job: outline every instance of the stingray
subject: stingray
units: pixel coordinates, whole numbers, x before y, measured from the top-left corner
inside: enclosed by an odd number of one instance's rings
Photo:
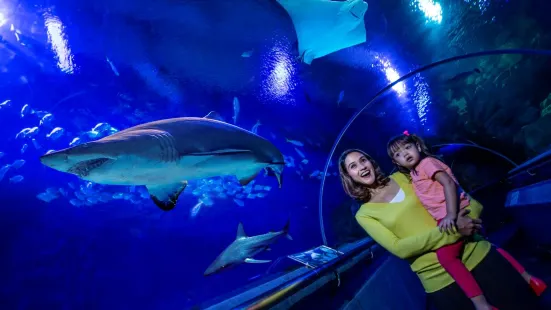
[[[309,64],[315,59],[322,57],[345,48],[360,44],[366,42],[366,32],[364,20],[364,16],[368,8],[368,4],[362,0],[349,0],[340,2],[325,0],[277,0],[280,5],[287,11],[291,18],[297,35],[299,53],[304,63]]]

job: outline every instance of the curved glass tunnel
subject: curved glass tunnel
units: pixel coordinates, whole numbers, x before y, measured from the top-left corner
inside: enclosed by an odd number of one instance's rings
[[[518,48],[551,50],[547,14],[549,5],[543,1],[370,1],[365,16],[366,41],[303,64],[297,48],[298,36],[288,12],[275,1],[183,1],[179,2],[55,1],[3,1],[0,8],[0,230],[2,237],[0,300],[3,309],[230,309],[260,304],[265,307],[308,309],[323,306],[337,309],[366,300],[361,293],[380,283],[374,273],[410,280],[411,292],[394,286],[378,292],[404,296],[392,301],[409,300],[408,309],[424,308],[424,295],[408,266],[394,262],[383,249],[374,245],[354,221],[355,204],[345,196],[337,174],[336,158],[346,148],[360,148],[373,155],[387,172],[393,171],[385,149],[387,139],[406,130],[422,135],[454,170],[462,185],[486,204],[485,225],[492,240],[526,256],[521,259],[549,279],[549,235],[545,230],[550,202],[534,193],[545,192],[550,170],[545,153],[551,145],[549,58],[541,55],[495,55],[464,59],[432,68],[399,83],[375,100],[353,123],[338,144],[325,179],[324,166],[336,138],[349,119],[382,88],[420,66],[470,52]],[[192,179],[169,213],[158,209],[144,186],[115,186],[86,181],[41,165],[39,158],[47,152],[83,144],[142,123],[176,117],[203,117],[213,110],[225,121],[269,139],[285,158],[282,189],[273,175],[261,173],[249,185],[242,187],[233,176]],[[253,258],[270,263],[240,264],[206,277],[204,272],[219,254],[236,239],[239,222],[249,237],[283,229],[288,221],[292,241],[282,238]],[[287,257],[324,244],[344,252],[339,260],[313,270]],[[376,309],[381,300],[368,295],[373,300],[361,307]],[[204,144],[208,139],[200,134],[190,144]],[[320,181],[325,180],[323,197],[319,197]],[[393,309],[403,309],[404,304],[386,304]],[[532,195],[521,191],[532,184]]]
[[[527,50],[525,55],[520,53],[472,57],[447,63],[419,73],[395,85],[368,104],[363,113],[358,116],[342,136],[342,141],[337,144],[329,166],[336,165],[340,154],[347,149],[362,149],[372,156],[387,173],[396,170],[387,155],[386,144],[389,139],[405,131],[421,136],[434,153],[439,154],[454,170],[459,182],[467,191],[471,192],[503,179],[510,170],[550,149],[551,138],[546,132],[551,124],[546,123],[547,94],[534,87],[535,81],[523,75],[518,81],[501,73],[504,65],[514,59],[539,66],[549,61],[548,56],[529,54]],[[323,188],[324,197],[336,197],[339,192],[343,195],[342,188],[328,185]],[[321,219],[328,219],[336,206],[322,207]],[[447,77],[444,72],[457,72],[458,68],[465,71]],[[521,88],[508,88],[507,85],[521,85]],[[328,244],[335,244],[335,240],[328,240]],[[541,101],[537,106],[530,102]],[[512,100],[523,103],[510,104]],[[342,226],[334,223],[333,228]],[[324,198],[321,205],[327,205]],[[393,112],[390,116],[387,111]]]

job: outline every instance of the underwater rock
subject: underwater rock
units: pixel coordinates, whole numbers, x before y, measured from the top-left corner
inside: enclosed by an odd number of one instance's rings
[[[551,135],[549,135],[549,128],[551,128],[551,116],[549,114],[545,116],[540,118],[535,122],[531,124],[524,126],[521,131],[521,136],[516,139],[521,138],[523,139],[527,154],[532,157],[541,153],[547,150],[551,144]]]
[[[452,100],[452,101],[449,106],[453,108],[457,108],[457,111],[459,115],[462,115],[467,113],[467,102],[465,98],[463,96],[462,98],[458,100],[456,99]]]
[[[541,113],[541,117],[543,117],[551,113],[551,93],[550,93],[547,98],[540,103]]]
[[[513,120],[515,120],[515,124],[517,124],[521,126],[528,124],[535,121],[540,117],[540,110],[532,106],[528,106],[521,112],[515,115],[519,115]]]

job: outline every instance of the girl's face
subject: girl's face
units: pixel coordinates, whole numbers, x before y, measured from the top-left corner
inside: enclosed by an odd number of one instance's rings
[[[372,163],[362,154],[358,152],[352,152],[346,156],[344,163],[348,174],[355,182],[368,186],[374,185],[376,179],[376,175],[375,170]]]
[[[395,151],[392,158],[393,162],[396,164],[411,170],[418,164],[421,158],[421,150],[420,146],[412,143],[406,143],[399,146],[398,150]]]

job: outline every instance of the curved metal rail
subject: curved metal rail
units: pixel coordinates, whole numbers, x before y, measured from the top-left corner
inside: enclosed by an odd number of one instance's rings
[[[375,243],[371,238],[367,238],[362,241],[354,248],[346,252],[335,259],[323,265],[318,267],[299,277],[282,284],[248,301],[241,304],[233,309],[243,309],[252,310],[263,309],[275,305],[285,298],[306,287],[325,275],[333,272],[352,258],[364,251],[370,249]]]
[[[327,159],[324,170],[324,175],[321,181],[319,199],[319,217],[320,227],[323,243],[327,246],[327,239],[325,233],[323,218],[323,193],[325,182],[325,176],[329,168],[330,163],[337,146],[347,130],[360,114],[361,114],[380,97],[397,84],[417,74],[440,65],[452,62],[459,60],[492,55],[517,54],[521,54],[551,56],[551,51],[547,50],[521,49],[501,49],[497,50],[493,50],[466,54],[452,57],[435,62],[421,67],[408,73],[397,80],[391,83],[382,89],[362,108],[354,114],[338,135],[330,152]]]

